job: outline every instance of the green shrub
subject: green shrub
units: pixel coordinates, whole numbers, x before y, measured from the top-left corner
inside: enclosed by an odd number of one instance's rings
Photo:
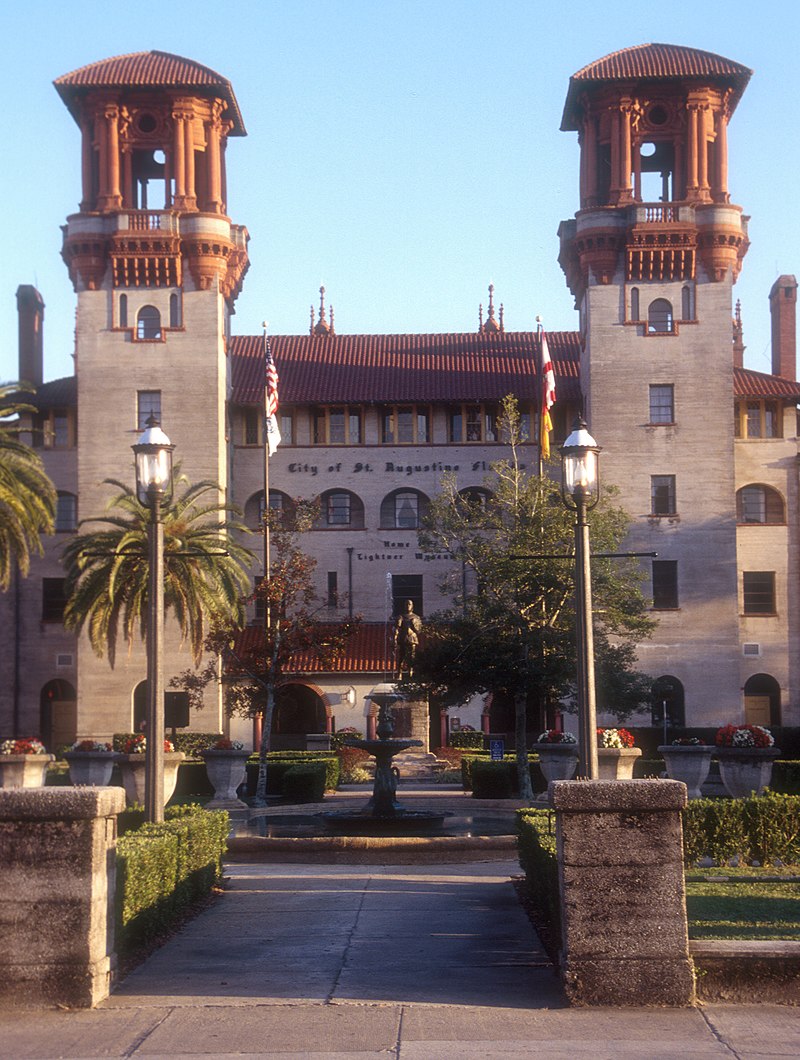
[[[490,753],[486,752],[463,754],[461,760],[461,768],[462,784],[465,791],[473,790],[473,771],[476,764],[491,762]],[[531,775],[531,780],[534,792],[545,791],[547,786],[538,767],[538,756],[530,753],[529,760]],[[501,763],[514,763],[512,789],[515,794],[518,790],[516,763],[516,754],[505,754]],[[494,796],[478,796],[482,797],[496,797]]]
[[[476,761],[490,761],[490,752],[488,751],[479,751],[462,754],[461,761],[462,782],[465,790],[472,790],[472,769]],[[513,760],[513,756],[504,756],[504,761],[509,760]]]
[[[737,855],[750,861],[757,860],[763,864],[773,862],[777,857],[789,864],[800,862],[800,797],[768,792],[761,796],[744,799],[701,799],[691,801],[683,812],[684,856],[686,865],[693,865],[701,857],[710,857],[721,863]]]
[[[181,732],[176,734],[174,742],[175,750],[183,752],[187,758],[196,759],[201,758],[201,752],[223,737],[223,733],[193,732]]]
[[[484,735],[482,732],[470,731],[451,732],[448,737],[448,745],[453,748],[462,749],[479,750],[484,748]]]
[[[515,756],[505,756],[502,762],[476,758],[471,769],[471,778],[473,797],[488,799],[508,798],[519,794],[518,775],[517,765]],[[529,763],[531,782],[534,792],[545,790],[544,780],[538,767],[538,759],[532,756]]]
[[[224,811],[207,812],[198,807],[174,807],[162,824],[146,824],[120,837],[117,846],[117,886],[116,899],[118,948],[123,952],[170,928],[189,907],[208,894],[220,875],[229,829],[228,815]]]
[[[297,803],[310,802],[319,802],[323,800],[326,787],[326,763],[319,761],[318,762],[290,765],[282,778],[282,793],[289,801]]]
[[[555,816],[550,810],[525,809],[517,810],[516,816],[518,853],[520,864],[525,874],[527,895],[532,904],[537,928],[544,944],[553,960],[557,960],[561,945],[561,919],[556,851]]]
[[[364,733],[351,726],[340,729],[331,735],[331,749],[338,752],[341,748],[349,746],[348,741],[353,738],[360,739],[364,739]]]
[[[288,751],[286,752],[269,752],[267,758],[267,794],[276,795],[282,794],[283,779],[288,769],[296,765],[312,763],[325,763],[325,784],[325,790],[334,790],[338,787],[340,775],[340,762],[337,754],[321,754],[317,752]],[[259,767],[258,756],[252,756],[246,764],[247,786],[247,794],[252,797],[255,793]]]

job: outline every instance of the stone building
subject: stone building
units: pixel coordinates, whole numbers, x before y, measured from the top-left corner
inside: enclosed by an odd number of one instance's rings
[[[772,287],[773,372],[745,370],[742,318],[732,290],[748,247],[746,219],[728,192],[727,129],[751,72],[726,58],[689,48],[655,44],[626,49],[585,67],[570,79],[561,129],[577,133],[580,150],[578,209],[559,229],[560,261],[577,306],[578,330],[547,335],[557,380],[554,445],[581,409],[603,449],[603,477],[618,484],[632,520],[631,549],[656,552],[645,573],[658,628],[640,650],[640,667],[655,678],[655,699],[676,724],[705,725],[741,720],[800,725],[797,444],[795,338],[796,280],[785,274]],[[264,503],[264,338],[232,334],[231,315],[248,266],[248,232],[227,218],[225,160],[229,142],[246,131],[230,81],[195,62],[156,51],[100,61],[57,79],[55,86],[81,131],[82,187],[79,211],[66,220],[62,253],[78,298],[75,377],[42,381],[43,299],[33,287],[20,287],[20,376],[39,385],[30,434],[59,490],[58,529],[34,571],[1,598],[0,732],[41,733],[53,747],[80,735],[100,737],[134,728],[143,710],[144,652],[136,643],[111,667],[63,629],[59,545],[80,519],[100,513],[111,494],[103,479],[133,477],[131,446],[151,412],[159,418],[189,479],[213,478],[255,529]],[[513,392],[532,429],[525,459],[535,468],[540,343],[535,331],[507,332],[492,292],[472,334],[338,335],[323,293],[306,334],[270,337],[280,380],[281,444],[269,463],[270,505],[287,505],[297,496],[321,498],[320,520],[303,545],[317,561],[317,587],[329,618],[361,613],[365,622],[332,673],[301,665],[278,711],[275,741],[289,745],[336,726],[370,727],[368,689],[391,675],[390,616],[408,598],[422,616],[444,605],[436,584],[453,557],[422,554],[415,529],[445,470],[453,469],[463,490],[481,491],[490,462],[505,454],[495,428],[499,402]],[[496,732],[510,728],[502,703],[475,701],[461,711],[459,721]],[[218,689],[190,721],[193,729],[215,732],[225,725]],[[166,677],[189,664],[174,631],[168,631]],[[440,719],[432,719],[433,741],[441,739]]]

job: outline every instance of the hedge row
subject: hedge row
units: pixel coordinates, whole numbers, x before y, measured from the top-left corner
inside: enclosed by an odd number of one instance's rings
[[[288,772],[297,767],[312,765],[322,769],[323,780],[323,790],[334,790],[339,786],[340,762],[338,755],[322,755],[312,752],[277,752],[268,754],[267,765],[267,794],[289,796],[284,789],[284,782]],[[252,757],[246,764],[247,784],[247,796],[255,796],[259,767],[258,758]],[[321,801],[309,798],[301,801]]]
[[[518,771],[515,756],[506,756],[502,762],[477,759],[473,761],[471,768],[471,781],[473,796],[477,798],[492,799],[510,798],[519,794]],[[530,761],[529,769],[533,792],[543,792],[546,788],[546,784],[536,761]]]
[[[160,824],[146,824],[120,837],[117,844],[117,886],[116,890],[117,944],[119,952],[129,951],[144,940],[169,930],[191,906],[210,893],[215,882],[220,878],[229,829],[229,815],[223,811],[208,812],[196,807],[180,806],[167,811],[167,820]]]
[[[555,828],[555,818],[552,811],[526,808],[516,811],[517,845],[520,864],[526,876],[526,889],[539,935],[551,958],[556,962],[561,948],[561,925]]]
[[[789,864],[800,864],[800,796],[768,792],[760,796],[743,799],[700,799],[691,801],[683,812],[684,856],[686,866],[694,865],[700,857],[709,857],[721,863],[737,856],[764,864],[772,863],[777,859]]]

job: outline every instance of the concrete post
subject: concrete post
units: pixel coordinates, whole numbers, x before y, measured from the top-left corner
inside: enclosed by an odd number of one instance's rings
[[[688,949],[680,810],[687,804],[686,785],[674,781],[636,780],[628,781],[555,781],[549,786],[556,817],[559,878],[563,941],[562,968],[566,996],[575,1005],[690,1005],[694,997],[694,975]]]
[[[92,1007],[108,995],[115,966],[114,936],[116,815],[126,806],[122,788],[45,787],[36,789],[0,789],[0,968],[0,1008],[62,1005],[74,1007]]]

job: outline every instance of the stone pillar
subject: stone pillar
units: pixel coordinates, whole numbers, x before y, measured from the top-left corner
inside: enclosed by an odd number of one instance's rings
[[[114,947],[116,815],[126,806],[123,788],[44,787],[35,789],[0,789],[0,968],[0,1008],[28,1007],[32,1005],[91,1007],[109,995],[116,960]]]
[[[680,811],[687,803],[686,785],[675,781],[635,780],[631,781],[554,781],[549,788],[556,815],[559,883],[563,938],[562,971],[567,998],[575,1005],[690,1005],[694,998],[694,976],[688,945]]]

